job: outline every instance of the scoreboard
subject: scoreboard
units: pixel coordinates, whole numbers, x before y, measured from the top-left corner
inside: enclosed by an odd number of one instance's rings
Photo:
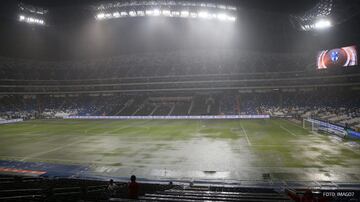
[[[325,50],[321,51],[318,53],[317,62],[317,68],[319,69],[323,69],[341,67],[355,66],[358,65],[357,56],[357,51],[355,46],[349,46],[347,47],[337,48],[329,50]]]

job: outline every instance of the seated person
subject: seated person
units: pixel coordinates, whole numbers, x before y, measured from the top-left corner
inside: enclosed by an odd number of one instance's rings
[[[111,197],[116,195],[117,192],[119,188],[118,185],[115,184],[113,180],[114,179],[110,179],[109,184],[107,187],[107,191],[108,193]]]
[[[325,202],[330,201],[327,198],[323,197],[315,197],[315,196],[310,189],[307,189],[303,195],[299,195],[294,191],[289,189],[285,189],[286,194],[294,201],[297,202]]]

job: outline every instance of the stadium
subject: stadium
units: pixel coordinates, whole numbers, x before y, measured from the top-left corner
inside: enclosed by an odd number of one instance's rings
[[[280,0],[269,1],[263,0],[160,0],[142,1],[134,0],[98,1],[23,0],[1,2],[0,15],[0,201],[251,201],[360,201],[360,70],[358,61],[360,40],[360,3],[356,0],[306,0],[295,2]]]

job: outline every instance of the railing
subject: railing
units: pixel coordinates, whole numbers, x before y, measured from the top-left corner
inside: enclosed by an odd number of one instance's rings
[[[22,119],[12,119],[10,120],[0,120],[0,126],[1,124],[5,124],[14,123],[21,122],[24,120]]]
[[[135,119],[133,120],[140,119],[161,120],[168,120],[189,119],[266,119],[270,118],[270,115],[202,115],[200,116],[65,116],[62,118],[67,119],[109,119],[114,120],[114,119],[122,120]]]

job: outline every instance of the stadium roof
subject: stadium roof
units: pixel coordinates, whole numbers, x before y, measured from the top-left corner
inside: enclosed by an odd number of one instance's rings
[[[257,9],[273,12],[290,13],[295,13],[302,12],[310,8],[316,4],[316,1],[312,0],[291,1],[287,0],[207,0],[207,2],[214,2],[219,3],[232,4],[246,8]],[[23,0],[22,2],[37,6],[47,7],[52,8],[50,7],[69,6],[87,6],[92,4],[96,4],[106,2],[110,1],[98,0],[71,0],[66,1],[62,0],[50,0],[52,1],[44,0]],[[187,0],[190,1],[192,0]],[[192,1],[195,2],[197,1]]]
[[[202,2],[231,5],[237,8],[237,19],[235,23],[224,23],[232,24],[231,33],[219,28],[215,29],[209,24],[195,27],[193,23],[175,19],[172,23],[163,21],[162,25],[146,20],[133,19],[123,20],[112,20],[96,23],[94,6],[112,1],[96,0],[20,0],[18,1],[5,1],[0,8],[0,29],[4,30],[0,35],[0,55],[16,57],[29,54],[38,56],[42,54],[46,57],[56,58],[61,57],[66,58],[75,54],[85,55],[89,52],[113,55],[117,54],[159,50],[171,50],[191,48],[208,49],[208,44],[215,45],[211,47],[249,49],[259,51],[275,51],[282,52],[304,50],[318,50],[351,45],[358,45],[360,30],[359,25],[360,15],[353,17],[349,21],[338,23],[330,30],[317,33],[306,32],[295,29],[290,19],[290,15],[301,16],[314,8],[320,0],[304,0],[300,1],[278,0],[203,0]],[[36,7],[47,11],[46,16],[33,19],[19,16],[19,2]],[[44,17],[44,23],[36,27],[34,23],[28,26],[18,22],[21,17],[22,22],[37,20],[41,23]],[[215,31],[212,38],[201,37],[205,34],[207,37],[212,31]],[[201,2],[193,0],[171,0],[176,1]],[[359,0],[344,0],[344,2],[355,1]]]

